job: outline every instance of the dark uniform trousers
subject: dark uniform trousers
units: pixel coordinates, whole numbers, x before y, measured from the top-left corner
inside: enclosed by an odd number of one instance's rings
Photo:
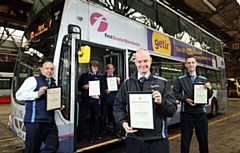
[[[169,142],[168,138],[154,140],[150,140],[142,141],[135,139],[127,137],[125,141],[126,141],[126,153],[169,153]]]
[[[101,119],[101,133],[100,135],[101,137],[106,133],[107,129],[107,118],[110,117],[111,117],[113,125],[113,135],[111,136],[117,136],[118,132],[119,134],[119,130],[120,130],[118,125],[113,115],[113,108],[114,102],[113,102],[109,104],[103,104],[103,113]],[[110,116],[108,115],[111,114]]]
[[[78,134],[78,141],[80,141],[84,140],[85,136],[85,125],[87,116],[90,110],[91,115],[90,124],[90,140],[98,135],[99,127],[99,119],[100,105],[97,103],[91,103],[90,105],[86,104],[80,104],[80,115],[79,119]]]
[[[194,127],[195,129],[196,135],[199,145],[199,149],[200,153],[207,153],[209,152],[208,145],[208,123],[207,114],[205,113],[195,113],[197,114],[191,113],[181,112],[181,123],[180,121],[181,127],[181,153],[189,153],[189,149],[192,136]]]
[[[25,149],[25,153],[38,153],[40,152],[39,148],[41,147],[42,143],[43,141],[45,145],[45,146],[41,152],[42,153],[56,153],[58,149],[59,145],[58,134],[58,130],[56,125],[55,122],[50,122],[52,123],[25,123],[26,129],[26,138]],[[32,141],[27,141],[29,140],[34,140]]]

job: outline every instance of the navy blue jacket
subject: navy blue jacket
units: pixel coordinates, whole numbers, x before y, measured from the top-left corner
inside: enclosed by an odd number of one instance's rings
[[[80,78],[78,84],[78,88],[80,92],[81,90],[81,103],[89,105],[93,103],[99,103],[99,104],[101,103],[101,99],[103,96],[105,92],[105,87],[104,83],[103,76],[97,72],[95,76],[93,76],[88,72],[86,72],[82,74]],[[100,99],[96,99],[90,98],[89,93],[89,89],[83,89],[83,86],[86,84],[88,84],[88,81],[92,81],[95,80],[100,80],[100,92],[101,92],[99,96],[100,96]]]
[[[186,73],[188,74],[179,77],[175,84],[173,89],[175,96],[177,100],[181,101],[181,112],[196,113],[206,113],[205,105],[199,104],[195,106],[190,106],[186,101],[187,98],[192,99],[193,99],[193,85],[191,79],[191,77],[189,73]],[[207,78],[204,77],[198,74],[197,75],[194,81],[196,83],[200,83],[204,84],[207,82]],[[211,98],[213,93],[213,91],[212,90],[208,90],[208,98]]]
[[[167,128],[167,117],[172,117],[175,113],[177,109],[177,106],[175,97],[171,88],[171,86],[169,82],[165,79],[161,77],[157,76],[156,76],[151,73],[151,74],[148,79],[144,81],[143,91],[153,92],[152,91],[152,90],[160,92],[162,96],[162,102],[163,103],[159,104],[154,103],[154,129],[152,130],[146,129],[139,129],[138,132],[134,133],[127,133],[127,137],[130,137],[136,139],[145,141],[146,140],[152,140],[166,138],[168,137]],[[140,88],[139,82],[137,79],[137,72],[136,70],[129,78],[124,81],[119,90],[114,104],[114,115],[116,120],[120,126],[122,126],[124,121],[125,122],[129,123],[128,110],[129,101],[128,100],[127,91],[141,91]]]
[[[24,122],[42,122],[47,123],[54,122],[54,110],[48,111],[46,111],[46,94],[44,94],[37,99],[33,101],[25,101],[25,111]],[[40,87],[44,86],[48,86],[46,79],[46,77],[41,74],[37,75],[39,76],[34,76],[37,82],[37,85],[34,91],[38,91]],[[56,86],[55,79],[51,78],[51,87],[55,87]]]

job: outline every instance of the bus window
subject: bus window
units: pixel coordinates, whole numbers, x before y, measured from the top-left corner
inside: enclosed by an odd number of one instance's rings
[[[71,90],[70,86],[71,74],[71,57],[70,59],[71,51],[71,46],[69,42],[71,42],[71,35],[67,35],[63,37],[61,52],[59,63],[59,76],[58,85],[61,86],[62,86],[62,104],[66,105],[65,106],[65,109],[63,110],[62,111],[64,117],[68,120],[70,119],[70,96]]]
[[[10,103],[11,85],[12,79],[13,76],[13,73],[1,72],[0,73],[0,104],[3,103]]]

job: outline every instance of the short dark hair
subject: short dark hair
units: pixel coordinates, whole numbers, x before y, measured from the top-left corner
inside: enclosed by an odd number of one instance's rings
[[[196,61],[196,59],[193,55],[189,55],[185,58],[185,62],[186,62],[188,58],[194,58]]]
[[[95,60],[92,60],[90,63],[90,67],[93,66],[97,66],[98,67],[99,66],[99,62]]]

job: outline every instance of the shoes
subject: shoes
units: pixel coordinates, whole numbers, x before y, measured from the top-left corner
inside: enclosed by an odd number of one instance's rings
[[[100,134],[97,139],[100,140],[103,138],[103,134]]]
[[[121,135],[117,134],[115,134],[111,136],[113,137],[111,138],[121,138]]]
[[[90,145],[91,144],[95,143],[94,142],[94,141],[91,137],[89,140]]]

